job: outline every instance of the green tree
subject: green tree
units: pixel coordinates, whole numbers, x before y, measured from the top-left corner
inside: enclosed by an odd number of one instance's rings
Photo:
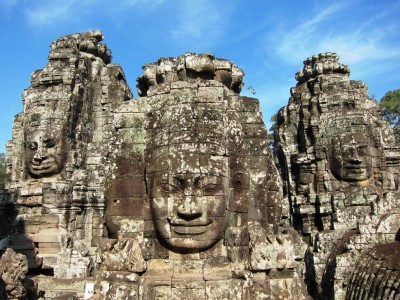
[[[6,170],[6,158],[5,153],[0,153],[0,191],[2,188],[3,190],[5,186]]]
[[[394,130],[395,135],[397,140],[400,141],[400,89],[390,91],[385,94],[380,101],[381,113],[382,118],[390,123]]]
[[[269,129],[268,137],[269,141],[269,145],[272,150],[274,151],[275,139],[276,132],[278,125],[277,126],[277,121],[278,113],[275,113],[275,114],[271,116],[270,123],[271,121],[271,126]]]

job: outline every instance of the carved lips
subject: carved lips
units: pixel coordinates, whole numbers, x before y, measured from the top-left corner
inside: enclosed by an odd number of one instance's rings
[[[195,220],[191,221],[178,220],[170,221],[171,229],[176,233],[182,235],[198,235],[207,232],[210,228],[212,223],[212,219],[209,219],[204,222],[204,221]]]

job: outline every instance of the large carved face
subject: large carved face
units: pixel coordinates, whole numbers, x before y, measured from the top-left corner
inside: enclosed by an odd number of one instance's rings
[[[36,178],[41,177],[48,177],[57,174],[61,171],[63,164],[63,159],[61,143],[61,139],[58,133],[50,132],[46,130],[38,130],[27,133],[25,141],[26,165],[31,176]]]
[[[149,174],[150,188],[150,205],[156,231],[161,241],[170,249],[180,252],[192,252],[204,250],[209,248],[222,239],[225,228],[225,214],[229,192],[227,161],[226,157],[184,153],[178,153],[173,156],[157,158],[155,162],[155,172]]]
[[[340,137],[332,138],[332,148],[331,169],[335,176],[345,181],[364,181],[371,177],[372,173],[372,160],[369,139],[363,135],[359,134],[350,134]]]

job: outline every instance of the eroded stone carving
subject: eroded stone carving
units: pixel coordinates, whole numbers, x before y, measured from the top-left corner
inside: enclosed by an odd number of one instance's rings
[[[175,58],[162,58],[143,67],[144,74],[137,79],[140,98],[134,99],[120,66],[111,64],[111,52],[102,42],[101,31],[64,36],[51,44],[48,65],[32,74],[31,85],[23,94],[24,111],[15,117],[12,142],[7,145],[9,180],[6,191],[0,195],[1,233],[0,246],[12,248],[24,254],[37,285],[38,294],[44,299],[92,296],[97,299],[303,299],[312,296],[345,297],[347,282],[354,286],[350,272],[358,260],[363,264],[365,251],[379,243],[390,245],[399,234],[399,150],[390,127],[380,119],[377,103],[368,97],[364,83],[349,80],[349,67],[340,64],[336,53],[321,54],[306,60],[288,105],[278,114],[278,134],[276,148],[283,184],[270,152],[268,136],[257,99],[239,96],[244,72],[233,63],[210,54],[187,53]],[[303,280],[304,275],[309,283],[307,292]]]
[[[142,256],[145,262],[143,274],[121,273],[122,258],[115,256],[112,249],[103,252],[98,292],[106,297],[114,297],[116,289],[127,291],[145,299],[165,297],[212,299],[243,297],[252,298],[263,295],[278,297],[280,284],[297,287],[286,295],[294,297],[306,297],[306,292],[297,271],[304,247],[295,232],[280,226],[281,214],[281,203],[280,179],[272,161],[265,128],[257,99],[238,96],[232,86],[215,78],[215,66],[223,61],[230,69],[232,64],[207,54],[196,55],[192,53],[176,58],[163,59],[144,67],[144,75],[138,78],[138,87],[144,96],[129,103],[120,105],[116,111],[117,136],[122,143],[116,162],[115,175],[107,194],[106,218],[109,237],[118,245],[127,241],[141,245]],[[179,74],[171,73],[161,73],[167,70],[179,70]],[[166,76],[157,80],[157,71]],[[123,208],[132,203],[137,209]],[[236,78],[237,84],[241,86],[241,78]],[[275,275],[270,277],[266,274],[267,270]],[[144,94],[143,83],[148,84]],[[232,76],[228,70],[226,76]]]
[[[215,80],[220,82],[235,92],[239,94],[244,83],[242,81],[244,73],[240,68],[228,60],[216,58],[213,54],[209,53],[202,54],[190,53],[189,52],[177,58],[160,58],[156,63],[148,64],[143,67],[144,74],[137,79],[139,85],[137,85],[139,96],[146,96],[149,88],[155,85],[165,83],[170,83],[175,81],[199,78],[206,80]]]
[[[52,43],[48,63],[43,69],[33,72],[31,78],[31,86],[23,92],[24,111],[15,117],[13,129],[13,141],[7,145],[10,181],[7,187],[10,197],[4,201],[8,206],[14,205],[9,211],[12,216],[12,231],[3,239],[9,243],[2,243],[2,247],[10,247],[25,254],[32,272],[44,275],[38,282],[38,291],[48,298],[61,296],[67,291],[81,289],[82,282],[74,281],[69,282],[71,289],[62,288],[62,280],[89,277],[93,274],[98,256],[97,251],[104,231],[103,220],[105,183],[112,165],[106,162],[114,146],[112,140],[114,133],[111,105],[121,102],[133,97],[125,81],[124,74],[119,66],[110,64],[111,52],[100,41],[104,38],[99,30],[65,36]]]
[[[35,293],[35,287],[34,283],[30,279],[25,276],[28,271],[28,263],[26,258],[24,255],[15,253],[12,249],[8,249],[0,256],[0,297],[3,299],[31,299],[36,296]]]
[[[33,126],[32,121],[25,130],[26,134],[25,141],[26,165],[30,176],[37,178],[51,176],[60,173],[63,168],[64,167],[67,153],[63,147],[66,147],[65,142],[63,144],[63,138],[64,140],[62,129],[54,124],[48,124],[47,127]],[[34,115],[33,118],[40,118],[40,115]]]
[[[400,271],[400,263],[399,259],[400,253],[400,241],[395,241],[391,243],[381,244],[376,245],[364,253],[359,259],[352,273],[347,290],[346,299],[361,299],[366,298],[385,299],[396,299],[400,294],[400,279],[399,275]]]
[[[369,137],[365,137],[365,133],[351,134],[353,133],[339,136],[332,139],[332,153],[330,159],[332,173],[338,178],[345,181],[364,181],[370,178],[372,174],[372,158],[370,153],[372,146],[369,141]]]
[[[268,138],[257,99],[242,97],[238,94],[242,86],[243,71],[231,62],[206,54],[187,53],[176,58],[162,58],[155,63],[144,66],[144,74],[137,79],[140,98],[133,99],[121,68],[112,64],[110,51],[101,42],[103,36],[98,30],[65,36],[52,43],[48,65],[32,74],[32,85],[24,93],[24,111],[16,117],[13,130],[13,141],[7,146],[10,163],[9,202],[15,210],[12,232],[2,240],[5,246],[21,250],[26,254],[30,269],[37,273],[38,291],[46,299],[58,297],[81,297],[95,293],[95,297],[107,299],[154,299],[159,298],[230,299],[277,298],[282,295],[281,286],[289,286],[284,296],[298,298],[307,297],[299,268],[305,249],[296,232],[281,224],[281,182],[268,147]]]
[[[170,248],[179,252],[201,251],[209,248],[222,239],[228,224],[227,210],[230,193],[235,193],[235,187],[240,187],[245,184],[246,175],[233,172],[244,169],[237,165],[235,170],[229,170],[232,163],[237,157],[242,141],[238,118],[233,119],[233,112],[228,120],[226,109],[221,109],[209,103],[189,103],[197,101],[193,99],[181,99],[188,102],[184,104],[169,102],[175,107],[156,112],[151,118],[150,143],[147,148],[146,175],[150,201],[150,208],[156,231],[160,239]],[[213,89],[223,91],[221,87]]]
[[[367,88],[362,82],[349,80],[350,67],[340,63],[336,54],[326,53],[313,56],[304,61],[304,69],[296,74],[297,84],[292,90],[288,105],[278,112],[278,128],[276,134],[275,153],[284,181],[284,190],[287,197],[293,224],[310,244],[306,257],[306,275],[309,291],[316,297],[344,299],[346,291],[346,285],[359,254],[377,243],[385,243],[393,241],[397,225],[386,227],[386,230],[378,229],[377,223],[384,224],[388,213],[399,214],[399,183],[398,179],[399,149],[390,126],[380,119],[378,103],[369,97]]]

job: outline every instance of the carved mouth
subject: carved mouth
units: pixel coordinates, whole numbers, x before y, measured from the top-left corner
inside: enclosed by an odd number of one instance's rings
[[[353,173],[362,173],[366,171],[366,167],[364,166],[345,166],[345,169]]]
[[[39,171],[44,170],[46,170],[52,168],[54,166],[54,162],[47,162],[43,164],[39,164],[32,162],[31,165],[32,169],[35,170]]]
[[[170,221],[171,228],[175,233],[183,235],[198,235],[204,233],[209,230],[212,222],[213,221],[209,219],[205,221],[192,221],[178,220]]]

